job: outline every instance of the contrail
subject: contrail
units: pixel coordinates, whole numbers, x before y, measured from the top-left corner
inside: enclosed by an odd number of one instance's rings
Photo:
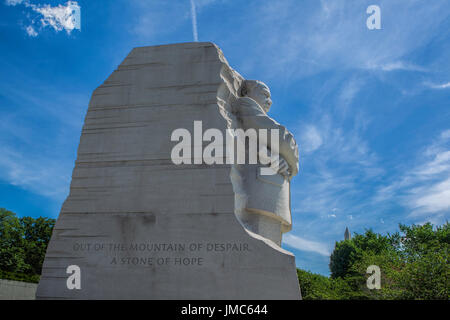
[[[197,22],[196,15],[196,11],[195,4],[194,0],[190,0],[191,6],[191,10],[192,24],[194,41],[197,42],[198,42]]]

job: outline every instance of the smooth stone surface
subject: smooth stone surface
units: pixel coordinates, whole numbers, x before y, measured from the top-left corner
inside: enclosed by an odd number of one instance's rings
[[[0,279],[0,300],[34,300],[36,295],[37,285],[36,283],[30,283],[19,281]]]

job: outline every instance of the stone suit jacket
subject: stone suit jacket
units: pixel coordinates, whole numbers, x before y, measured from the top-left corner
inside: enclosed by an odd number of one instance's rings
[[[297,144],[292,134],[283,126],[268,116],[256,101],[248,97],[240,97],[233,105],[233,113],[236,114],[238,119],[241,123],[244,130],[251,128],[258,129],[279,129],[279,150],[276,150],[276,146],[272,146],[269,138],[266,142],[267,147],[273,151],[277,151],[287,162],[289,164],[290,172],[290,177],[294,176],[298,173],[299,167],[299,153]]]

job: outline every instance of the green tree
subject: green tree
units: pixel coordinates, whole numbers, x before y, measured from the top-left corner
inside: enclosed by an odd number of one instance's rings
[[[355,262],[361,260],[364,254],[370,253],[376,255],[395,250],[392,246],[392,242],[388,236],[383,236],[375,233],[369,229],[363,235],[355,234],[351,240],[347,240],[336,242],[335,247],[330,257],[330,269],[332,278],[342,278],[355,275],[351,267]]]
[[[14,215],[16,214],[0,207],[0,270],[6,271],[25,272],[26,268],[24,250],[23,229],[19,219]]]
[[[312,273],[301,269],[297,269],[297,273],[301,289],[302,297],[305,300],[331,300],[348,299],[351,295],[351,289],[346,282],[339,278],[335,279],[326,277],[322,275]]]
[[[450,237],[450,227],[448,223],[435,228],[429,223],[422,225],[411,225],[413,226],[400,225],[401,234],[394,234],[395,244],[404,266],[397,278],[398,285],[404,289],[405,293],[404,297],[410,299],[450,299],[450,274],[449,259]]]
[[[449,254],[450,233],[448,223],[434,228],[432,224],[428,223],[423,225],[414,225],[410,226],[400,225],[400,232],[384,236],[368,230],[362,235],[356,234],[352,239],[338,242],[330,258],[330,267],[332,278],[344,280],[351,289],[351,298],[364,299],[450,299]],[[367,276],[366,271],[369,265],[377,265],[381,271],[381,290],[369,290],[366,285]]]
[[[350,267],[356,258],[356,254],[357,252],[356,247],[354,242],[350,240],[343,240],[345,241],[336,242],[335,247],[330,257],[330,263],[329,265],[331,273],[331,278],[343,278],[348,275]]]
[[[30,217],[24,217],[19,220],[23,228],[24,246],[23,244],[24,252],[24,261],[27,266],[29,266],[29,270],[26,270],[31,274],[41,274],[41,270],[47,247],[51,237],[52,230],[54,226],[55,220],[53,219],[41,217],[35,219]]]
[[[0,207],[0,276],[4,278],[21,280],[24,279],[36,279],[40,274],[47,246],[50,239],[55,220],[53,219],[41,217],[37,218],[25,217],[19,218],[12,212]]]
[[[404,299],[404,291],[398,284],[398,275],[404,266],[397,252],[393,250],[391,246],[390,250],[384,250],[380,252],[368,251],[362,251],[358,257],[358,259],[354,261],[350,269],[352,276],[345,279],[347,282],[351,282],[351,285],[354,292],[357,292],[361,299]],[[381,272],[381,290],[368,290],[366,283],[368,274],[366,274],[367,268],[372,265],[375,265],[379,267]]]

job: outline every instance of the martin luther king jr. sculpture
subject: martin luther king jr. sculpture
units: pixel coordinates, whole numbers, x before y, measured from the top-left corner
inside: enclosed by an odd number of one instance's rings
[[[291,229],[289,182],[298,170],[298,150],[291,133],[267,115],[271,103],[269,89],[260,82],[246,80],[229,65],[222,52],[214,43],[196,42],[134,48],[100,86],[93,91],[83,126],[68,197],[63,204],[49,243],[36,295],[37,299],[301,299],[294,255],[281,247],[281,234]],[[175,164],[171,156],[174,148],[179,142],[171,141],[172,134],[180,128],[191,130],[200,121],[205,130],[213,129],[228,138],[236,138],[228,133],[238,128],[279,129],[279,142],[265,141],[272,155],[276,150],[279,155],[278,169],[270,175],[262,175],[260,169],[269,169],[266,164],[235,164],[227,162],[226,153],[221,153],[221,164],[191,163]]]
[[[274,160],[278,163],[271,163],[271,167],[277,167],[274,173],[265,175],[261,174],[261,168],[264,164],[251,164],[237,165],[235,172],[243,188],[236,195],[238,207],[237,216],[246,229],[252,232],[271,240],[281,246],[282,234],[291,230],[292,224],[290,205],[290,179],[298,173],[299,154],[297,145],[292,134],[283,126],[267,115],[272,103],[269,88],[263,82],[254,80],[244,80],[241,85],[240,96],[235,102],[232,109],[238,122],[237,126],[245,130],[251,129],[268,131],[277,130],[279,139],[274,145],[272,139],[267,139],[257,142],[259,146],[263,145],[267,148],[270,159],[270,154],[276,152],[279,156]],[[258,135],[258,139],[264,136]]]

